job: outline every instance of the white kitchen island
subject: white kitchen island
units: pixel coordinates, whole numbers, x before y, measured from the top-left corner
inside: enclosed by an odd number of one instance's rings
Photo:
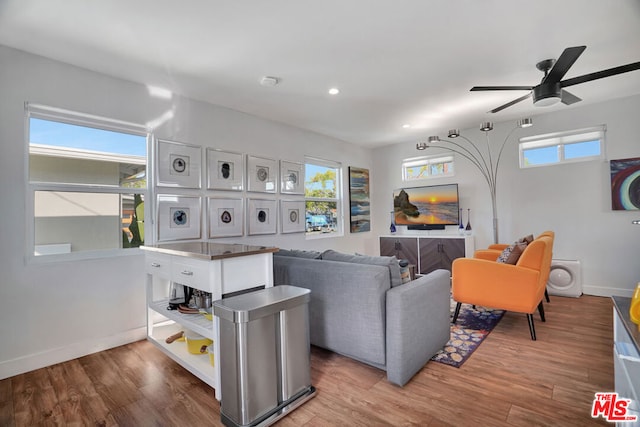
[[[192,288],[211,293],[213,301],[244,292],[273,286],[273,271],[272,254],[279,248],[238,244],[226,244],[199,242],[177,242],[140,247],[145,253],[147,316],[147,336],[149,340],[170,357],[206,383],[215,389],[215,398],[221,401],[220,382],[220,363],[216,359],[220,356],[219,323],[218,318],[199,314],[183,314],[176,310],[168,310],[170,283],[178,283]],[[207,355],[196,355],[189,353],[184,342],[165,343],[165,338],[184,330],[189,330],[213,340],[214,356],[213,366]]]

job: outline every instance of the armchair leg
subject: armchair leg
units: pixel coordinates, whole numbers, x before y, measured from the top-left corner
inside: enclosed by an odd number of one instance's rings
[[[545,296],[546,302],[550,303],[550,300],[548,292],[546,288],[545,289]]]
[[[544,309],[542,301],[541,301],[538,306],[538,309],[540,316],[542,322],[546,322],[545,316]]]
[[[531,314],[527,314],[527,318],[528,320],[531,337],[531,339],[535,341],[537,339],[536,338],[533,315]]]
[[[459,301],[456,305],[455,311],[454,314],[452,321],[452,323],[454,323],[456,322],[459,315],[459,313],[461,308],[461,304]]]

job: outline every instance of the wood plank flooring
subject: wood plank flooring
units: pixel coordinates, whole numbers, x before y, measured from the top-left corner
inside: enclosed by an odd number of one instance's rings
[[[591,419],[589,411],[596,391],[613,391],[613,361],[612,304],[609,298],[586,296],[576,299],[551,296],[551,304],[545,304],[547,323],[536,320],[537,341],[531,341],[525,315],[508,312],[487,339],[460,369],[430,361],[403,389],[388,383],[384,372],[328,351],[313,347],[311,356],[312,382],[318,391],[315,397],[276,424],[281,427],[316,426],[575,426],[608,425],[603,419]],[[0,426],[220,426],[220,408],[210,388],[144,340],[0,381]]]

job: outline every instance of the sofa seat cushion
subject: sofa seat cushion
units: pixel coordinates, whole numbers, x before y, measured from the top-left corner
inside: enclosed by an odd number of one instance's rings
[[[394,256],[378,256],[356,255],[347,254],[331,250],[325,250],[321,256],[323,260],[327,260],[363,264],[384,266],[389,269],[390,286],[393,287],[401,285],[402,283],[401,273],[397,258]]]

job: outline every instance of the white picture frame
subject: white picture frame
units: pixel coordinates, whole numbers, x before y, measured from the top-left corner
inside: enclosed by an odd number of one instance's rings
[[[305,168],[303,163],[280,160],[280,192],[283,194],[287,194],[304,195]]]
[[[239,153],[225,151],[211,148],[207,148],[206,152],[207,156],[207,189],[219,190],[242,191],[244,188],[244,169],[243,154]]]
[[[201,197],[182,196],[162,194],[157,196],[157,221],[158,241],[180,240],[197,239],[201,238]]]
[[[305,232],[306,220],[306,209],[304,200],[280,200],[281,233],[285,234],[288,233],[292,233]]]
[[[244,232],[244,224],[243,199],[221,198],[208,198],[208,238],[217,238],[243,236]]]
[[[277,189],[277,169],[278,165],[276,160],[272,159],[248,155],[247,158],[247,190],[253,192],[275,193]]]
[[[171,141],[163,140],[158,140],[157,147],[157,185],[167,187],[194,188],[201,188],[202,151],[202,147],[198,146]]]
[[[248,223],[248,235],[273,234],[277,234],[277,207],[276,200],[260,199],[248,199],[247,217]]]

